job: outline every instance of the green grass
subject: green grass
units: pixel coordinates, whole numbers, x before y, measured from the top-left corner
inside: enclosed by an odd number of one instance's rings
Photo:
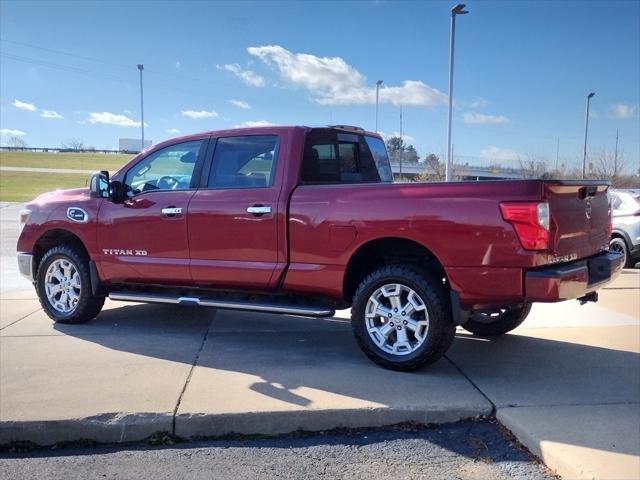
[[[29,172],[22,172],[0,171],[0,201],[15,201],[17,202],[28,201],[42,193],[59,189],[82,187],[86,186],[88,182],[89,174],[56,174]]]
[[[133,155],[92,153],[71,153],[17,152],[0,151],[0,166],[43,168],[59,168],[85,170],[107,170],[113,173],[133,157]],[[42,193],[62,188],[61,189],[87,186],[89,174],[84,173],[80,174],[27,172],[0,171],[0,201],[28,201]]]
[[[26,167],[45,168],[60,168],[90,170],[106,170],[114,172],[131,159],[134,155],[118,154],[88,153],[75,153],[71,152],[63,153],[23,152],[0,151],[0,166]]]

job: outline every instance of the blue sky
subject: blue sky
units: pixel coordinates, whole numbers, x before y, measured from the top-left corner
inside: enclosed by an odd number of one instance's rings
[[[446,136],[449,12],[454,2],[403,2],[381,1],[335,2],[37,2],[1,0],[0,7],[1,62],[0,95],[0,128],[4,142],[17,133],[31,146],[56,146],[73,137],[99,148],[114,148],[119,137],[139,137],[140,110],[137,63],[145,64],[145,136],[156,142],[180,134],[260,122],[284,124],[352,124],[374,129],[375,80],[382,79],[379,129],[387,135],[399,131],[399,104],[404,104],[404,131],[421,154],[445,152]],[[557,138],[560,137],[560,163],[576,164],[581,157],[586,93],[594,91],[588,153],[594,158],[603,150],[614,150],[616,128],[629,165],[638,165],[640,154],[640,1],[573,2],[475,1],[466,4],[471,13],[457,19],[453,141],[457,155],[499,159],[529,154],[555,162]]]

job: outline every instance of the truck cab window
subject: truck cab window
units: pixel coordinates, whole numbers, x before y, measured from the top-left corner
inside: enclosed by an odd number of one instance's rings
[[[355,134],[343,133],[328,129],[309,132],[306,140],[301,172],[301,182],[309,184],[359,183],[374,182],[390,182],[391,178],[389,163],[383,143],[380,139]]]
[[[203,142],[199,140],[172,145],[152,153],[139,162],[127,172],[125,179],[127,194],[131,196],[150,191],[159,190],[182,190],[190,188],[193,171]]]
[[[243,188],[266,187],[272,184],[275,160],[277,155],[278,137],[274,135],[263,135],[261,136],[243,136],[219,138],[216,145],[211,170],[208,181],[208,188]]]

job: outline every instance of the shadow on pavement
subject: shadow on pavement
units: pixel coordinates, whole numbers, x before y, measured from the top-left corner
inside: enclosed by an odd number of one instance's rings
[[[352,337],[349,323],[336,318],[332,321],[250,313],[218,311],[186,307],[149,305],[132,305],[105,310],[93,321],[86,325],[55,325],[55,329],[65,334],[102,345],[107,348],[174,361],[184,361],[184,353],[159,347],[150,339],[155,335],[179,335],[189,332],[200,332],[206,338],[197,365],[220,372],[234,372],[254,376],[249,387],[255,393],[296,406],[309,406],[312,401],[301,387],[339,394],[347,401],[349,396],[381,405],[397,404],[407,388],[407,397],[436,395],[436,400],[447,402],[441,395],[449,395],[451,404],[456,402],[456,395],[468,390],[451,388],[453,370],[445,359],[421,371],[409,373],[390,372],[376,366],[363,356]],[[499,407],[637,403],[640,396],[640,354],[630,351],[579,344],[579,328],[573,328],[578,339],[559,340],[514,334],[487,340],[460,332],[447,356]],[[612,447],[586,435],[583,447],[606,450]],[[631,446],[617,445],[615,451],[635,455],[639,453]],[[561,442],[569,440],[561,436],[545,440]],[[224,386],[214,394],[224,396]]]
[[[194,307],[145,305],[132,305],[104,310],[96,319],[86,325],[67,325],[57,324],[53,327],[59,332],[112,349],[174,361],[184,361],[184,353],[172,348],[163,348],[151,339],[159,335],[192,335],[196,333],[206,337],[196,365],[217,371],[214,379],[206,378],[197,385],[215,382],[219,388],[200,393],[224,404],[230,388],[247,388],[261,398],[274,400],[299,407],[308,407],[320,398],[335,403],[335,408],[362,407],[362,399],[373,407],[398,405],[399,392],[404,390],[411,401],[406,403],[407,408],[417,405],[444,404],[446,392],[454,392],[460,396],[476,394],[474,389],[444,360],[426,370],[410,373],[391,372],[377,367],[362,354],[353,337],[348,321],[335,318],[330,321],[289,316],[227,311],[216,311]],[[240,405],[251,400],[237,396],[229,399],[239,411],[243,411]],[[218,373],[224,371],[249,375],[245,377],[234,376],[233,380]],[[324,391],[342,396],[331,400],[322,396]],[[470,402],[461,397],[460,405],[467,406]],[[188,388],[195,388],[193,379]]]

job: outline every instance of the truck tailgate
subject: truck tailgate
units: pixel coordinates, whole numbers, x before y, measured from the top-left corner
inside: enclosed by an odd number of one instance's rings
[[[544,196],[549,204],[552,222],[550,233],[550,253],[555,261],[567,261],[578,258],[583,258],[597,253],[608,247],[609,239],[609,201],[607,192],[608,183],[600,181],[544,181]]]

